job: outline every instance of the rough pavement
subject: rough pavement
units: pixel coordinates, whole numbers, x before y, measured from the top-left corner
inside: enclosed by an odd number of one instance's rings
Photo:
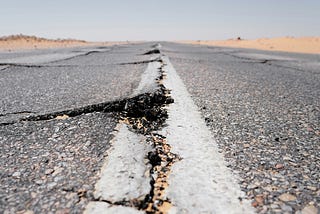
[[[112,132],[117,122],[114,118],[112,114],[98,113],[92,113],[62,120],[57,120],[17,123],[10,125],[0,127],[1,157],[0,161],[1,173],[0,210],[5,213],[15,213],[18,211],[24,212],[30,210],[36,213],[78,213],[83,210],[88,201],[92,197],[94,186],[98,178],[98,173],[102,165],[106,155],[106,151],[110,148],[109,142],[113,136]]]
[[[99,177],[99,172],[109,149],[114,129],[118,122],[116,113],[105,113],[100,110],[91,109],[91,113],[77,112],[84,107],[94,104],[114,103],[118,100],[127,99],[138,86],[142,75],[148,64],[140,61],[149,60],[150,56],[141,55],[150,48],[150,44],[137,46],[116,46],[111,48],[81,49],[44,50],[30,52],[0,54],[1,71],[0,76],[1,96],[0,123],[0,143],[1,149],[0,170],[1,174],[0,207],[1,213],[22,213],[31,211],[35,213],[78,213],[83,211],[86,205],[92,198],[94,186]],[[67,110],[78,113],[72,117],[68,117],[63,114],[51,119],[29,120],[30,116],[58,113]],[[83,61],[93,53],[94,57],[90,59],[90,65]]]
[[[89,54],[80,55],[71,59],[61,60],[52,65],[45,65],[40,63],[23,65],[15,64],[1,71],[0,84],[2,89],[0,92],[1,105],[0,110],[0,123],[8,123],[24,117],[36,114],[42,114],[76,108],[88,105],[110,101],[114,101],[130,95],[134,89],[138,86],[141,76],[147,65],[146,63],[124,65],[119,63],[135,62],[136,60],[149,59],[149,56],[142,56],[143,51],[138,48],[122,47],[115,50],[115,55],[111,54],[107,51],[97,52],[88,52]],[[116,54],[118,60],[118,64],[109,64],[108,62],[113,60]],[[37,55],[33,61],[41,61],[42,57]],[[83,57],[90,58],[90,63],[84,60]],[[72,66],[63,65],[66,64],[75,64]],[[140,56],[136,57],[140,52]]]
[[[230,168],[240,176],[240,183],[248,198],[253,200],[252,204],[260,213],[292,213],[305,209],[319,208],[320,198],[320,108],[320,55],[310,55],[279,53],[234,49],[172,44],[163,44],[163,53],[167,54],[178,73],[183,80],[212,132],[227,161]]]
[[[142,82],[154,81],[152,75],[147,77],[143,74],[151,55],[142,55],[150,50],[151,44],[81,48],[0,54],[0,87],[6,89],[1,92],[0,131],[1,157],[1,172],[0,209],[7,213],[44,213],[81,213],[90,201],[93,205],[86,209],[99,213],[99,209],[108,209],[113,212],[125,212],[140,213],[136,208],[155,212],[159,206],[166,211],[182,198],[165,198],[166,182],[170,187],[170,167],[176,168],[175,161],[180,161],[170,150],[180,153],[166,136],[172,130],[165,128],[161,136],[150,131],[156,123],[145,118],[147,112],[149,118],[155,118],[162,123],[166,118],[164,110],[148,104],[158,97],[148,93],[131,101],[116,102],[139,94],[137,90]],[[319,55],[295,54],[249,50],[162,43],[161,54],[167,55],[192,97],[215,140],[231,171],[238,179],[239,184],[246,195],[243,199],[249,199],[259,213],[319,213],[320,194],[319,185],[320,107]],[[101,201],[93,196],[94,187],[100,177],[100,170],[109,153],[115,129],[119,116],[118,112],[105,112],[103,106],[107,104],[118,106],[112,110],[126,109],[136,105],[140,108],[121,115],[122,123],[128,123],[134,132],[146,135],[149,145],[155,146],[155,150],[145,155],[146,163],[153,166],[150,171],[152,178],[150,195],[146,195],[143,201],[132,200],[119,202]],[[28,116],[44,115],[53,113],[54,117],[42,117],[40,121]],[[63,115],[64,110],[77,112],[70,117]],[[164,75],[156,80],[161,84]],[[136,112],[139,116],[134,118]]]

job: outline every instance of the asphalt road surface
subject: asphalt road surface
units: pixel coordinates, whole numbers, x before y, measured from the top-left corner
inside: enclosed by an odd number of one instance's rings
[[[147,43],[107,47],[95,47],[42,50],[11,53],[0,53],[0,179],[0,213],[100,213],[135,213],[169,211],[173,213],[223,213],[227,208],[229,213],[319,213],[320,206],[320,55],[300,54],[178,44],[163,42],[161,46]],[[163,87],[171,91],[173,104],[162,96],[171,96]],[[162,53],[143,54],[149,51],[159,49]]]

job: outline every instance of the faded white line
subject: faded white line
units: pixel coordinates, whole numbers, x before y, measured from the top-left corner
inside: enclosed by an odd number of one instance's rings
[[[152,146],[147,144],[145,136],[136,134],[128,129],[127,125],[123,124],[119,124],[117,134],[111,142],[112,148],[108,151],[108,155],[102,168],[100,178],[95,187],[94,198],[101,201],[90,202],[85,209],[85,213],[144,213],[133,207],[127,207],[119,205],[108,204],[106,201],[113,203],[117,202],[135,200],[143,200],[148,193],[149,195],[151,188],[150,183],[151,179],[149,174],[151,167],[148,160],[146,159],[148,152],[152,150]],[[144,73],[138,87],[131,96],[135,96],[151,90],[157,86],[154,80],[155,80],[158,75],[158,70],[161,65],[159,62],[151,62]]]
[[[151,146],[146,144],[146,138],[142,135],[138,135],[128,130],[127,125],[121,123],[119,131],[112,143],[113,147],[109,152],[109,156],[102,169],[101,177],[96,186],[96,190],[94,194],[95,198],[114,202],[118,202],[124,200],[129,201],[133,199],[144,199],[145,195],[150,192],[150,182],[149,173],[151,166],[146,163],[148,162],[145,158],[148,152],[152,149]]]
[[[112,210],[118,211],[122,209],[128,210],[126,207],[114,208],[115,206],[102,201],[107,201],[112,203],[124,201],[130,201],[134,199],[139,199],[143,200],[145,196],[150,192],[150,178],[149,173],[151,166],[145,158],[148,152],[152,149],[151,146],[145,143],[146,139],[143,135],[138,135],[128,130],[127,124],[119,124],[119,130],[112,142],[113,147],[108,152],[109,154],[101,170],[101,177],[95,187],[94,198],[102,202],[90,202],[87,207],[85,213],[91,213],[94,209],[95,213],[100,213],[97,211],[108,211],[108,213],[119,213]]]
[[[161,65],[160,62],[154,61],[156,62],[152,62],[148,63],[148,66],[144,73],[142,75],[141,80],[138,86],[134,91],[132,95],[133,96],[134,96],[148,92],[152,91],[153,89],[157,87],[155,80],[158,76],[160,74],[156,71],[160,68]],[[153,60],[156,58],[152,58],[149,60]]]
[[[244,198],[244,194],[240,189],[235,177],[226,166],[223,157],[218,151],[216,143],[211,134],[186,88],[167,57],[162,57],[166,65],[164,68],[167,74],[167,78],[163,81],[166,88],[172,90],[171,95],[174,99],[174,103],[169,105],[168,109],[169,113],[169,118],[167,121],[168,126],[162,130],[162,134],[167,137],[167,143],[171,145],[171,152],[179,155],[183,159],[175,163],[172,167],[172,171],[169,177],[169,186],[166,191],[166,195],[172,202],[173,207],[170,211],[170,213],[242,213],[254,213],[249,201],[245,200],[240,201],[238,198]]]

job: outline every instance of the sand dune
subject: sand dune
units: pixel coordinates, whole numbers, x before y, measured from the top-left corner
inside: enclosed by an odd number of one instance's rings
[[[289,52],[305,53],[309,53],[320,54],[320,37],[302,37],[298,38],[290,37],[282,37],[278,38],[264,38],[253,40],[232,39],[228,40],[211,41],[180,41],[184,43],[205,45],[231,47],[248,48],[266,50],[284,51]]]
[[[88,46],[99,45],[104,46],[118,44],[123,44],[128,42],[88,42],[83,40],[67,39],[56,39],[56,40],[41,38],[34,36],[30,36],[19,34],[21,35],[12,35],[10,36],[0,37],[0,50],[4,51],[8,51],[24,49],[32,49],[55,48],[69,47],[84,46]]]

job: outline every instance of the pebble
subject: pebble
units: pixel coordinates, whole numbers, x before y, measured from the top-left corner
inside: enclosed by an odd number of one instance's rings
[[[257,195],[255,198],[256,202],[260,205],[263,204],[264,200],[264,199],[263,195]]]
[[[62,116],[58,116],[54,119],[60,120],[64,120],[69,118],[69,116],[67,115],[60,115]]]
[[[316,207],[312,205],[307,205],[309,206],[304,207],[302,211],[301,210],[301,214],[318,214],[318,209]]]
[[[44,182],[41,180],[36,180],[35,182],[36,184],[40,185]]]
[[[21,174],[18,170],[16,173],[15,171],[12,175],[13,178],[18,178],[22,175]]]
[[[295,201],[296,200],[296,196],[295,196],[291,194],[285,193],[279,196],[279,198],[280,200],[286,202],[291,201]]]
[[[292,207],[291,207],[287,205],[283,204],[281,207],[281,209],[285,212],[293,213],[292,212]]]
[[[54,171],[54,169],[47,169],[45,172],[46,175],[52,174]]]
[[[314,191],[318,190],[317,189],[316,187],[312,186],[308,186],[307,189]]]
[[[284,167],[284,165],[280,163],[277,163],[275,167],[277,169],[283,169]]]
[[[249,148],[250,146],[250,144],[244,144],[244,146],[243,144],[244,148]]]

